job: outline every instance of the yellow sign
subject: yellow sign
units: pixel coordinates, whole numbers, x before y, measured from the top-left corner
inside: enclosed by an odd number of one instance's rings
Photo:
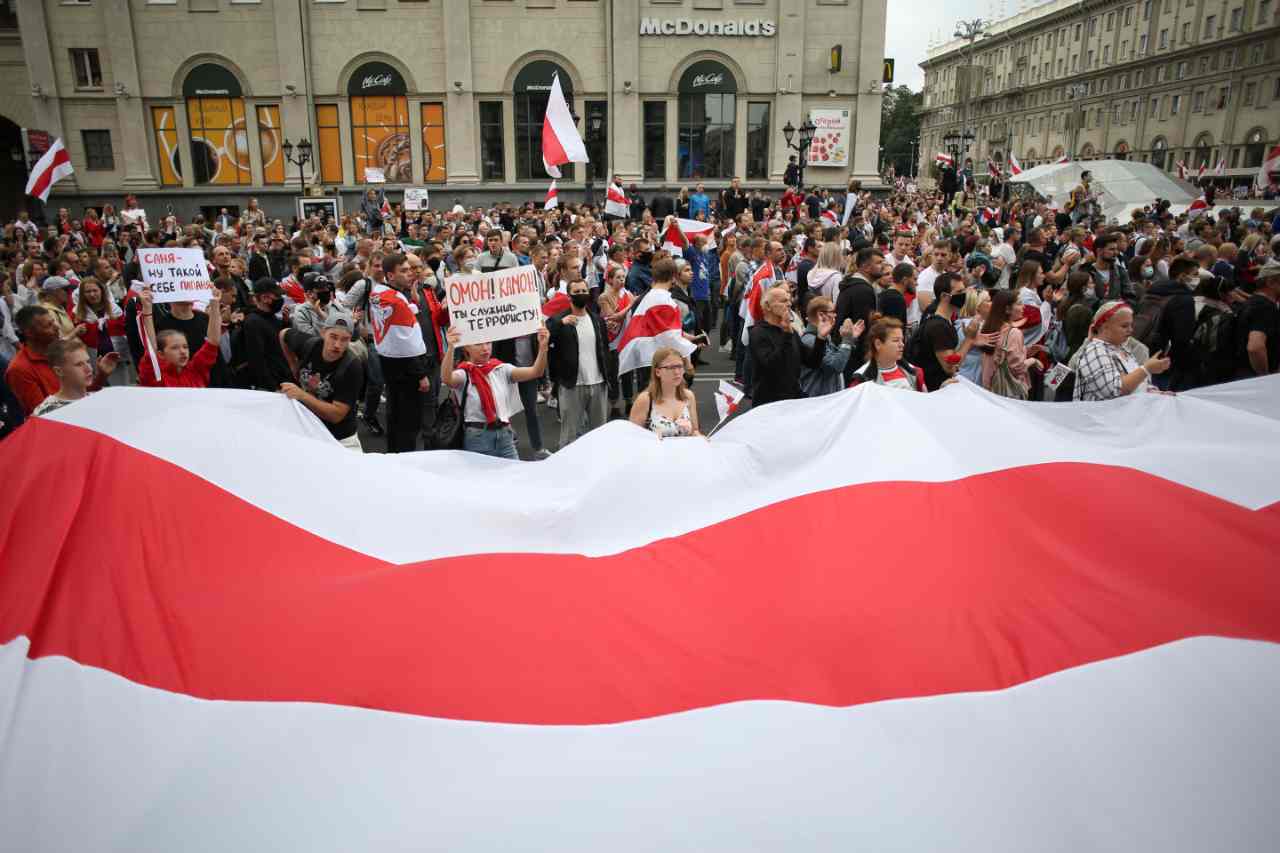
[[[885,58],[883,65],[883,83],[892,83],[894,79],[894,66],[895,60],[892,58]]]
[[[829,69],[831,73],[837,73],[841,70],[842,62],[842,45],[834,45],[830,51],[830,62]]]

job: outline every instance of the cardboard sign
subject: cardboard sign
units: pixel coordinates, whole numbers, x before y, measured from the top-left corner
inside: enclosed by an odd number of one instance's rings
[[[144,283],[150,287],[155,304],[184,301],[206,303],[217,295],[211,281],[203,251],[198,249],[148,248],[140,250],[138,254]]]
[[[472,344],[513,338],[535,333],[542,324],[541,305],[535,267],[528,265],[484,274],[452,276],[446,280],[446,299],[450,312],[451,326],[461,333],[460,344]]]
[[[406,188],[404,191],[404,209],[407,211],[420,211],[429,209],[429,191],[424,188]]]
[[[808,166],[841,167],[848,165],[848,158],[851,141],[849,132],[850,126],[850,110],[817,109],[810,111],[809,118],[816,128],[808,153]]]
[[[366,167],[364,171],[364,175],[366,183],[374,183],[381,184],[386,182],[385,173],[382,168],[372,167]]]

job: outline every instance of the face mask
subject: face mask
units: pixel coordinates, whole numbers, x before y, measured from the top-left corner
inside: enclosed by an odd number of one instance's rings
[[[439,268],[441,263],[441,259],[437,258],[432,258],[427,260],[427,266],[431,269],[433,273],[437,272]]]
[[[577,308],[583,308],[588,304],[590,297],[589,293],[585,294],[580,293],[578,294],[571,294],[570,297],[573,306]]]
[[[642,264],[648,264],[652,261],[653,253],[651,252],[641,252],[636,255],[636,261]]]
[[[284,305],[284,301],[283,297],[275,297],[269,304],[268,311],[273,314],[280,312]]]
[[[316,291],[316,301],[322,305],[326,305],[330,302],[332,295],[329,291],[322,291]]]
[[[1195,288],[1199,283],[1199,275],[1182,276],[1181,282],[1188,288]]]
[[[1144,267],[1141,272],[1141,274],[1144,279],[1148,279],[1153,278],[1154,274],[1154,269],[1150,267]]]
[[[964,291],[950,294],[949,301],[953,308],[960,309],[964,307],[967,299],[967,295]]]

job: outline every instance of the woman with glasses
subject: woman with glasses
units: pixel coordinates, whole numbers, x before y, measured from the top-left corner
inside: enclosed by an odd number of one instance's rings
[[[630,413],[631,422],[654,432],[661,438],[700,435],[696,399],[685,383],[686,362],[680,352],[673,348],[663,347],[654,353],[649,387],[638,395]]]

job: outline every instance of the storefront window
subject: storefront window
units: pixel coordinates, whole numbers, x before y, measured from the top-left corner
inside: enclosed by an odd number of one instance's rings
[[[542,161],[542,129],[553,78],[558,75],[562,91],[569,106],[573,110],[573,95],[572,80],[565,71],[552,61],[537,60],[528,64],[517,75],[513,86],[517,180],[550,180]],[[561,171],[565,179],[573,180],[572,165],[561,166]]]
[[[444,183],[447,177],[446,151],[443,103],[423,103],[421,107],[422,137],[424,162],[423,167],[424,181],[430,183]]]
[[[178,148],[178,139],[176,125],[175,108],[171,106],[152,107],[151,112],[157,154],[159,165],[160,182],[162,186],[182,186],[180,154]]]
[[[282,138],[280,119],[280,107],[276,105],[263,105],[256,108],[263,178],[263,183],[267,185],[280,185],[284,183],[285,175],[285,161],[281,150]]]
[[[238,79],[226,68],[209,62],[195,67],[187,76],[184,85],[190,139],[194,182],[199,185],[246,185],[252,183],[248,137],[242,92]]]
[[[368,62],[358,68],[351,76],[347,87],[350,101],[355,181],[366,181],[366,169],[381,169],[387,183],[412,183],[412,175],[407,94],[407,86],[401,74],[394,67],[382,62]]]
[[[750,102],[748,107],[747,160],[746,175],[747,179],[768,179],[768,161],[770,126],[770,102]]]
[[[1258,168],[1262,166],[1265,154],[1265,138],[1262,130],[1256,129],[1247,135],[1244,159],[1244,168]]]
[[[1163,137],[1157,137],[1152,144],[1151,164],[1159,169],[1164,169],[1167,150],[1167,143]]]
[[[666,102],[650,101],[643,104],[643,137],[644,179],[664,180],[666,175],[665,155],[666,151]]]
[[[736,82],[727,68],[717,62],[705,60],[693,64],[683,75],[679,83],[678,165],[680,178],[730,178],[734,174],[736,99]]]
[[[503,137],[503,106],[501,102],[479,102],[482,180],[505,181],[505,157]]]
[[[316,109],[318,164],[320,181],[324,184],[343,184],[338,106],[334,104],[317,104]]]

